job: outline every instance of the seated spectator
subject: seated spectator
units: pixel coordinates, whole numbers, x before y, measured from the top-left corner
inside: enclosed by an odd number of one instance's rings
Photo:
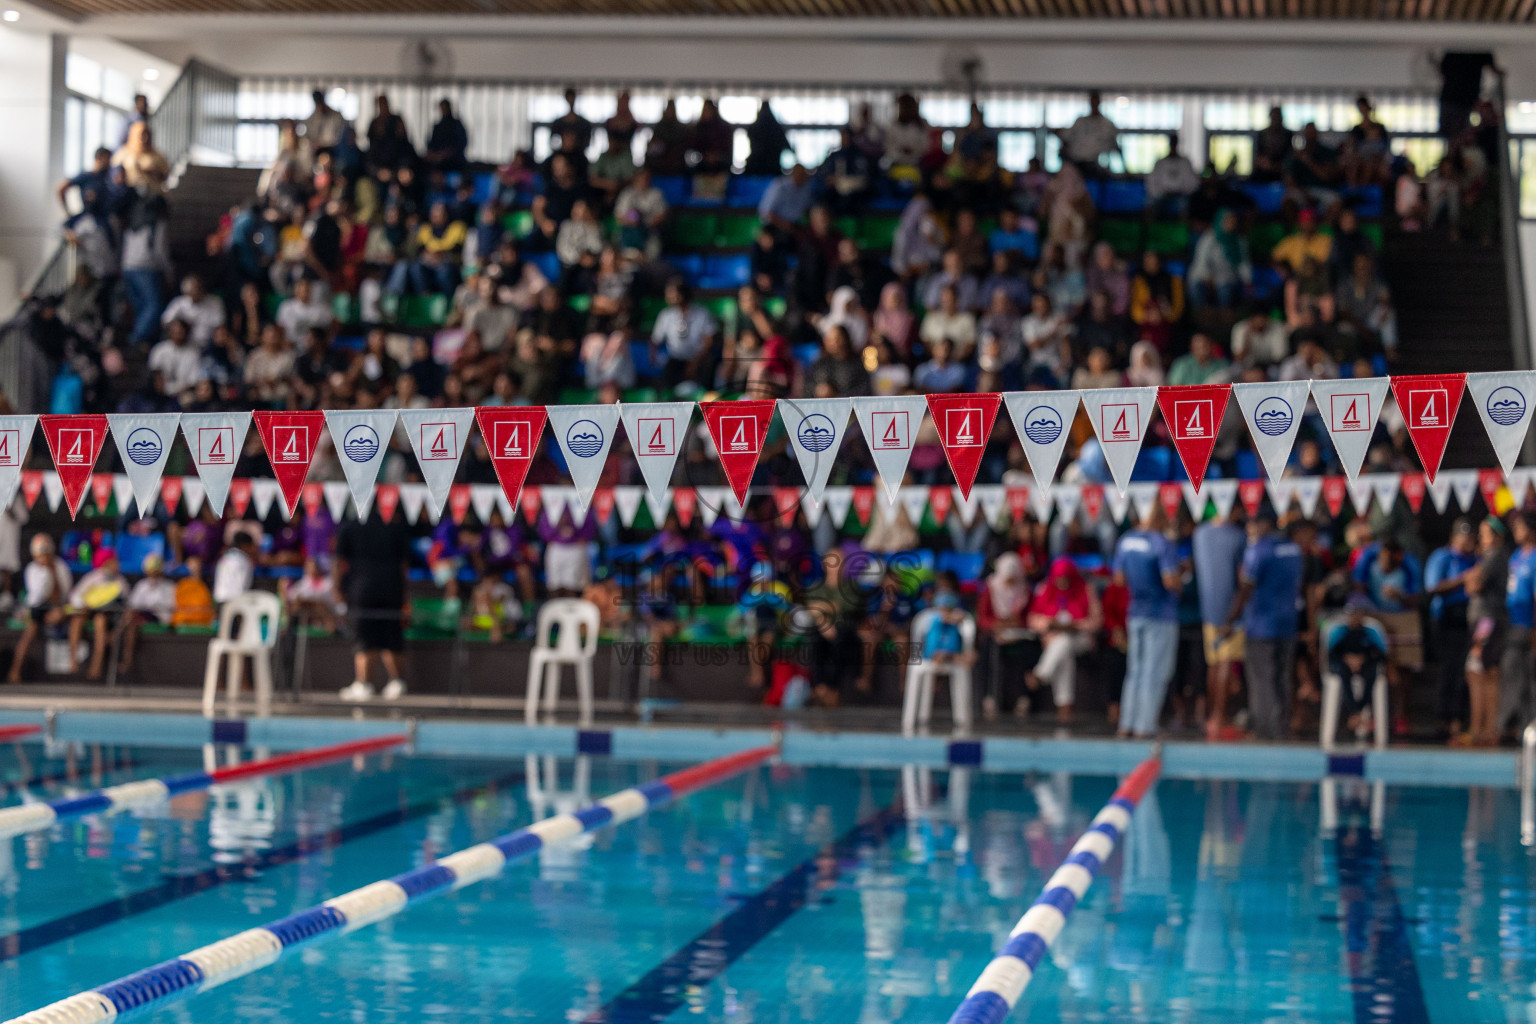
[[[796,163],[787,174],[776,178],[763,193],[758,205],[758,214],[763,223],[786,236],[793,233],[797,226],[803,222],[818,199],[820,186],[802,164]]]
[[[212,339],[214,330],[226,321],[223,300],[207,292],[200,278],[196,275],[189,275],[182,280],[181,293],[168,304],[161,315],[161,324],[168,324],[174,320],[181,320],[187,326],[191,343],[198,348],[206,346]]]
[[[1368,597],[1374,610],[1384,613],[1401,613],[1417,606],[1418,598],[1422,591],[1422,571],[1417,560],[1408,556],[1400,542],[1390,537],[1376,544],[1368,545],[1362,549],[1352,568],[1352,577],[1356,590]]]
[[[1320,379],[1336,379],[1339,375],[1338,366],[1317,341],[1310,337],[1296,338],[1295,353],[1279,364],[1278,379],[1285,381]]]
[[[1121,387],[1125,382],[1124,374],[1114,368],[1110,352],[1105,347],[1095,346],[1088,351],[1085,364],[1074,371],[1070,385],[1072,389],[1082,390]]]
[[[1187,157],[1179,152],[1179,133],[1168,133],[1169,152],[1157,160],[1146,179],[1147,209],[1155,215],[1165,217],[1181,217],[1188,209],[1188,199],[1199,187],[1200,175]]]
[[[1052,561],[1047,579],[1036,586],[1027,607],[1026,626],[1040,638],[1043,648],[1040,658],[1025,677],[1028,690],[1037,690],[1043,682],[1051,687],[1058,722],[1071,722],[1075,694],[1076,658],[1090,650],[1103,621],[1097,597],[1070,558],[1058,557]]]
[[[1112,246],[1106,242],[1099,242],[1093,248],[1091,262],[1085,273],[1085,286],[1088,293],[1102,292],[1109,297],[1111,310],[1117,316],[1126,314],[1129,305],[1130,285],[1124,263],[1116,255]]]
[[[1347,207],[1340,211],[1337,224],[1332,236],[1327,269],[1330,281],[1341,282],[1352,273],[1356,257],[1362,254],[1374,262],[1378,254],[1375,242],[1360,226],[1357,211]]]
[[[65,611],[69,618],[68,642],[71,674],[79,673],[79,655],[85,624],[89,619],[93,630],[92,654],[87,675],[87,679],[96,680],[101,678],[113,617],[122,609],[126,586],[115,551],[108,547],[101,547],[94,553],[92,570],[83,575],[70,592]]]
[[[249,355],[245,363],[243,377],[249,400],[265,408],[276,408],[285,405],[290,389],[290,382],[296,358],[292,345],[287,341],[283,330],[274,324],[269,324],[262,330],[260,346]]]
[[[912,378],[911,370],[906,363],[901,361],[895,348],[889,341],[877,335],[874,345],[876,352],[876,367],[870,375],[870,386],[872,394],[885,397],[906,393],[911,386]]]
[[[823,336],[834,327],[842,327],[847,334],[852,349],[856,352],[861,352],[869,340],[870,326],[869,316],[860,303],[859,296],[853,287],[841,286],[832,293],[829,311],[818,323]]]
[[[58,558],[53,540],[47,533],[38,533],[30,541],[31,560],[23,571],[23,582],[26,624],[16,646],[8,679],[11,684],[20,684],[22,667],[29,649],[43,627],[58,625],[64,621],[66,604],[71,590],[72,576],[62,560]]]
[[[750,280],[755,289],[766,295],[781,295],[788,285],[791,274],[791,253],[782,237],[766,225],[758,231],[750,253]]]
[[[1149,250],[1142,254],[1140,267],[1131,282],[1129,314],[1134,323],[1141,324],[1146,320],[1148,307],[1154,304],[1159,307],[1162,321],[1171,324],[1181,322],[1184,312],[1185,299],[1183,278],[1173,275],[1166,269],[1162,257],[1156,252]]]
[[[839,216],[856,216],[863,213],[873,195],[877,165],[865,148],[858,144],[852,129],[843,128],[839,146],[828,153],[817,174],[827,201]]]
[[[346,611],[346,603],[337,592],[332,575],[324,570],[315,557],[305,559],[302,576],[297,580],[281,580],[280,593],[287,613],[292,619],[328,632],[335,632]]]
[[[1386,670],[1387,652],[1383,649],[1376,633],[1365,626],[1366,601],[1352,597],[1345,605],[1346,620],[1343,629],[1331,635],[1327,653],[1329,671],[1340,680],[1342,712],[1348,729],[1358,737],[1368,736],[1372,730],[1372,700],[1377,677]]]
[[[949,342],[956,357],[963,360],[968,357],[975,345],[976,337],[976,319],[973,313],[962,306],[960,289],[955,284],[943,284],[939,290],[936,302],[929,305],[919,330],[919,336],[925,345],[931,348],[942,340]]]
[[[962,392],[965,388],[967,369],[964,365],[953,361],[953,344],[948,338],[941,338],[930,345],[930,359],[917,367],[913,376],[913,385],[918,392],[928,393]]]
[[[302,345],[310,329],[328,329],[334,321],[333,306],[318,295],[312,281],[304,279],[296,283],[293,296],[280,303],[273,320],[291,345]]]
[[[1355,256],[1350,276],[1341,282],[1334,297],[1336,314],[1341,328],[1352,332],[1361,338],[1381,346],[1390,356],[1396,352],[1398,339],[1396,318],[1389,289],[1376,273],[1374,261],[1368,254],[1360,253]]]
[[[438,102],[439,118],[430,131],[423,159],[430,168],[445,172],[457,172],[465,169],[468,137],[464,124],[453,112],[451,101],[445,97]]]
[[[164,576],[164,558],[155,554],[148,554],[142,562],[143,577],[134,584],[127,596],[126,609],[119,630],[121,657],[120,671],[125,674],[131,671],[140,630],[143,624],[172,625],[176,609],[176,585]]]
[[[863,309],[874,307],[878,302],[881,288],[888,282],[891,276],[882,262],[861,252],[856,242],[849,238],[842,238],[837,245],[837,260],[829,279],[829,290],[834,293],[845,288],[855,293],[859,306]]]
[[[932,204],[925,192],[917,191],[909,200],[900,217],[892,242],[891,267],[898,276],[909,281],[927,274],[942,259],[944,248],[944,232],[934,212]]]
[[[1239,234],[1237,213],[1229,209],[1218,212],[1215,222],[1197,241],[1187,276],[1192,301],[1195,306],[1229,308],[1236,304],[1243,289],[1252,282],[1252,270],[1247,240]]]
[[[494,277],[486,274],[476,282],[475,299],[466,312],[463,323],[466,330],[478,336],[485,351],[493,353],[503,351],[510,343],[510,337],[517,327],[519,317],[516,309],[502,302],[498,280]]]
[[[585,387],[595,390],[606,385],[613,385],[626,390],[636,385],[636,371],[630,348],[631,333],[626,329],[618,329],[605,334],[597,333],[588,335],[583,341],[582,353]]]
[[[1015,308],[1021,310],[1029,307],[1031,292],[1028,283],[1020,272],[1017,253],[1013,250],[1002,249],[993,251],[991,262],[991,273],[982,282],[978,290],[978,307],[984,310],[991,308],[998,293],[1005,293]]]
[[[212,599],[220,605],[249,591],[252,587],[257,549],[256,541],[246,532],[235,535],[232,546],[225,551],[215,566]]]
[[[709,311],[693,303],[692,287],[680,277],[667,282],[665,293],[667,306],[658,316],[652,329],[651,342],[658,361],[664,360],[663,383],[670,390],[685,381],[696,382],[706,388],[712,386],[717,349],[718,324]]]
[[[1334,295],[1329,286],[1326,270],[1313,256],[1304,257],[1297,272],[1284,283],[1284,300],[1287,325],[1294,329],[1300,327],[1312,318],[1321,323],[1332,323],[1335,316]]]
[[[1230,347],[1233,358],[1245,369],[1275,367],[1286,359],[1290,351],[1289,332],[1281,321],[1273,318],[1263,306],[1255,305],[1244,319],[1233,326]]]
[[[1231,379],[1230,363],[1216,355],[1213,340],[1205,333],[1196,333],[1191,338],[1189,352],[1173,361],[1168,370],[1167,383],[1174,386],[1225,383]]]
[[[966,273],[977,276],[986,273],[989,265],[989,239],[978,231],[976,212],[968,207],[956,211],[954,227],[950,240],[949,248],[959,254],[962,266]]]
[[[1286,172],[1293,154],[1294,132],[1284,126],[1282,107],[1276,106],[1270,108],[1267,126],[1254,136],[1252,180],[1258,183],[1279,181]]]
[[[596,268],[597,258],[604,248],[603,230],[587,201],[578,201],[573,205],[571,217],[561,225],[557,234],[556,254],[567,271],[575,273],[571,287],[573,291],[583,292],[587,289],[582,286],[589,281]]]
[[[824,333],[822,352],[806,373],[806,391],[814,397],[848,397],[868,395],[871,391],[869,374],[853,346],[847,327],[835,323]]]
[[[1053,306],[1065,316],[1075,316],[1087,299],[1086,276],[1081,266],[1068,262],[1065,248],[1057,243],[1048,244],[1031,282],[1033,292],[1043,292],[1048,295]]]
[[[1021,322],[1022,339],[1028,352],[1027,362],[1031,369],[1043,369],[1059,381],[1064,380],[1071,362],[1070,327],[1066,317],[1054,309],[1051,298],[1046,292],[1036,291],[1031,298],[1031,311]]]
[[[1064,163],[1061,170],[1052,178],[1041,197],[1040,208],[1047,227],[1046,245],[1059,247],[1061,263],[1079,270],[1090,239],[1089,225],[1094,213],[1094,206],[1079,169],[1071,163]]]
[[[904,286],[898,282],[889,282],[882,288],[878,307],[873,314],[871,325],[876,337],[885,339],[903,358],[910,354],[915,336],[916,319],[910,311]]]
[[[1147,341],[1138,341],[1131,349],[1129,355],[1129,365],[1126,372],[1127,385],[1134,387],[1157,387],[1166,383],[1166,378],[1159,350]]]
[[[965,652],[961,627],[968,616],[962,605],[958,580],[952,572],[944,571],[937,574],[932,604],[938,613],[932,620],[922,640],[922,659],[942,665],[957,664],[970,665],[974,660],[974,652]]]
[[[978,335],[984,347],[990,340],[994,347],[993,358],[1004,364],[1012,364],[1017,362],[1022,352],[1022,316],[1007,291],[997,290],[992,293],[991,301],[978,323]],[[990,366],[983,365],[983,369],[1000,369],[1000,366]]]
[[[172,625],[178,627],[209,627],[216,621],[217,613],[209,588],[201,577],[203,562],[200,557],[192,556],[185,560],[184,565],[187,575],[178,581],[175,592],[175,609],[172,615]]]
[[[665,196],[654,184],[650,171],[643,168],[635,172],[632,179],[619,191],[614,208],[619,247],[625,252],[641,253],[651,260],[660,254],[660,230],[666,221],[669,209]]]
[[[1309,208],[1301,210],[1297,219],[1298,230],[1281,239],[1271,252],[1271,261],[1277,266],[1294,274],[1300,271],[1305,260],[1309,257],[1325,268],[1329,262],[1332,244],[1332,237],[1319,233],[1317,212]]]
[[[989,238],[990,249],[995,254],[1002,251],[1015,252],[1024,260],[1031,262],[1039,260],[1040,248],[1038,234],[1033,221],[1026,222],[1015,209],[1005,206],[999,213],[998,227],[994,229]]]
[[[151,372],[160,374],[164,393],[169,397],[178,398],[196,387],[199,382],[205,379],[202,350],[192,344],[187,324],[180,320],[172,320],[165,328],[165,337],[151,349],[148,359],[148,367]]]
[[[976,310],[979,304],[979,286],[977,280],[965,266],[963,256],[959,251],[952,249],[943,253],[941,269],[926,279],[923,286],[922,305],[930,311],[942,306],[942,291],[951,287],[955,292],[959,310],[970,312]]]
[[[459,257],[467,236],[467,229],[462,222],[450,219],[447,203],[437,202],[431,207],[428,220],[416,230],[417,253],[415,259],[402,259],[394,265],[385,287],[386,292],[396,295],[404,294],[408,288],[418,294],[436,293],[446,295],[453,293],[460,279]]]
[[[531,211],[537,231],[536,237],[541,239],[545,248],[553,247],[560,225],[569,218],[576,201],[592,201],[591,190],[583,178],[579,176],[570,156],[565,153],[556,153],[551,157],[548,177],[542,194],[534,197]]]

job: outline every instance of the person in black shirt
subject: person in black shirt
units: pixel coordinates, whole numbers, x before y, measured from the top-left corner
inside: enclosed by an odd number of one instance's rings
[[[546,248],[553,247],[560,224],[569,218],[576,201],[595,202],[590,189],[577,174],[572,163],[564,153],[556,153],[551,159],[544,193],[534,198],[531,210],[538,232],[528,240],[539,239]]]
[[[429,136],[425,158],[427,164],[444,172],[461,171],[466,166],[467,132],[461,120],[454,116],[450,100],[444,97],[438,104],[440,117],[433,127]]]
[[[295,361],[293,389],[300,405],[305,408],[322,408],[326,405],[333,374],[342,374],[350,367],[349,353],[330,347],[328,333],[322,328],[314,327],[307,330],[305,351]]]
[[[749,144],[749,152],[744,169],[745,175],[766,176],[777,176],[783,172],[781,161],[783,152],[791,148],[786,132],[776,118],[768,101],[764,100],[761,104],[756,119],[745,128]]]
[[[380,656],[388,680],[381,694],[385,700],[396,700],[407,691],[400,672],[398,654],[403,648],[403,622],[408,613],[406,584],[412,540],[400,517],[387,524],[375,509],[365,522],[347,521],[337,535],[333,576],[336,592],[345,594],[355,636],[354,681],[340,693],[343,700],[364,701],[372,698],[374,690],[368,681],[371,657],[376,651]]]

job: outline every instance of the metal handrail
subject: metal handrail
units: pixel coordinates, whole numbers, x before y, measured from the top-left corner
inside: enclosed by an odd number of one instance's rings
[[[1518,160],[1507,129],[1504,85],[1501,77],[1495,88],[1495,101],[1498,112],[1498,141],[1501,158],[1497,160],[1500,219],[1500,240],[1503,251],[1513,365],[1517,369],[1530,369],[1534,363],[1530,346],[1523,266],[1520,247],[1519,178],[1511,164]]]
[[[1525,727],[1522,736],[1522,746],[1518,766],[1521,801],[1521,843],[1528,848],[1536,848],[1536,720]]]

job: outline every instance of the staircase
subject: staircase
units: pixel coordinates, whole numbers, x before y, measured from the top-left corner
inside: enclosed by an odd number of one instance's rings
[[[180,175],[175,188],[169,194],[171,221],[170,245],[172,258],[179,270],[193,270],[206,264],[205,238],[215,230],[220,219],[233,207],[247,205],[255,195],[261,173],[259,169],[197,165],[188,165]]]

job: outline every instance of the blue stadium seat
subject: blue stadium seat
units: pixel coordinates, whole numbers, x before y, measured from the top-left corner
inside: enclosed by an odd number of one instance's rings
[[[1081,572],[1089,574],[1105,571],[1107,567],[1104,557],[1097,553],[1081,553],[1068,556]]]
[[[164,559],[167,547],[165,535],[158,533],[145,536],[126,534],[120,538],[117,549],[121,569],[125,574],[136,575],[142,573],[144,559],[151,554],[156,555]]]
[[[683,277],[690,283],[700,287],[705,287],[700,280],[704,273],[704,258],[697,254],[677,254],[668,259],[677,274]]]
[[[1183,278],[1187,276],[1187,265],[1185,262],[1176,260],[1169,260],[1164,263],[1165,270],[1173,277]]]
[[[1242,186],[1244,192],[1255,202],[1259,214],[1267,216],[1274,216],[1280,212],[1284,195],[1284,185],[1280,183],[1247,183]]]
[[[980,552],[940,551],[937,556],[937,569],[954,573],[962,583],[974,583],[980,579],[985,566],[985,554]]]
[[[691,191],[689,178],[682,176],[658,176],[653,179],[653,183],[663,195],[670,206],[681,206],[688,205],[689,196]]]
[[[1101,208],[1104,195],[1104,182],[1096,178],[1092,178],[1085,181],[1085,188],[1091,200],[1096,208]]]
[[[1283,286],[1283,281],[1281,275],[1274,267],[1266,266],[1255,266],[1252,273],[1254,295],[1258,298],[1271,298],[1279,294]]]
[[[1354,209],[1359,216],[1366,218],[1377,218],[1383,215],[1383,202],[1382,187],[1375,185],[1355,186],[1346,188],[1343,193],[1345,205]]]
[[[1138,213],[1144,210],[1146,205],[1146,190],[1144,182],[1140,179],[1120,181],[1109,181],[1104,184],[1103,197],[1099,207],[1104,213]]]
[[[748,282],[751,275],[750,256],[746,254],[734,254],[730,255],[712,255],[705,260],[703,271],[697,281],[698,287],[706,289],[735,289]]]
[[[726,205],[733,207],[750,207],[755,209],[766,191],[775,178],[771,176],[755,176],[740,175],[731,177],[726,192]]]
[[[808,367],[818,359],[823,350],[821,344],[812,342],[794,345],[792,350],[795,360],[803,366]]]
[[[1235,467],[1237,478],[1241,480],[1246,479],[1259,479],[1264,475],[1258,458],[1255,452],[1246,449],[1237,451],[1235,459]]]
[[[631,354],[638,377],[642,379],[648,379],[658,377],[664,369],[664,363],[656,363],[652,361],[652,352],[650,343],[646,340],[632,340],[630,344]]]
[[[356,352],[362,352],[366,346],[366,338],[362,336],[348,335],[340,335],[333,339],[332,348],[338,348]]]
[[[498,194],[499,184],[494,173],[486,172],[475,176],[473,199],[477,206],[481,205]]]
[[[553,283],[558,283],[562,275],[562,266],[557,255],[553,252],[529,253],[525,258],[539,268],[547,280]]]
[[[1169,447],[1148,445],[1143,447],[1133,468],[1131,479],[1137,482],[1162,482],[1171,479],[1173,474],[1173,452]]]

